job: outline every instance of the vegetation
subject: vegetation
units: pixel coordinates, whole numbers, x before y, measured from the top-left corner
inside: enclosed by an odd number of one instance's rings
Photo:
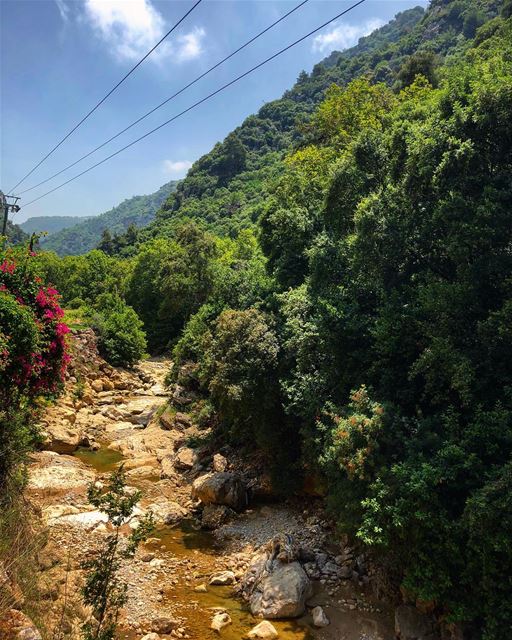
[[[154,527],[152,514],[139,518],[136,526],[129,536],[121,536],[120,528],[132,519],[135,506],[142,496],[140,492],[127,492],[124,472],[122,467],[111,474],[105,491],[90,484],[88,491],[88,497],[91,504],[108,516],[108,521],[114,531],[106,536],[100,549],[94,556],[83,563],[82,568],[86,570],[86,578],[82,592],[84,605],[91,610],[92,616],[83,626],[83,640],[111,640],[115,638],[119,613],[126,601],[127,593],[127,585],[120,580],[118,573],[124,560],[133,557],[139,544],[148,538]]]
[[[46,251],[53,251],[62,256],[83,254],[95,248],[102,239],[102,235],[105,230],[114,235],[124,234],[131,227],[143,227],[152,221],[156,212],[169,195],[176,187],[176,182],[170,181],[153,194],[142,196],[135,196],[126,200],[109,211],[56,231],[40,243]],[[55,224],[55,217],[41,218],[47,228],[38,228],[37,231],[51,231]]]
[[[79,224],[91,218],[91,216],[39,216],[30,218],[19,225],[22,230],[27,234],[31,235],[33,233],[39,234],[44,233],[51,235],[57,232]]]
[[[214,437],[247,449],[266,451],[277,485],[287,491],[300,487],[304,473],[320,473],[327,482],[329,506],[340,527],[395,570],[396,584],[413,599],[429,601],[443,620],[460,624],[481,640],[507,640],[512,622],[512,553],[510,548],[512,436],[512,280],[512,225],[512,5],[494,0],[434,0],[427,11],[409,10],[346,52],[332,54],[309,75],[304,73],[282,99],[266,105],[194,165],[148,227],[115,239],[105,234],[98,251],[62,258],[43,252],[36,261],[45,277],[60,288],[67,306],[79,309],[98,329],[105,352],[114,362],[133,360],[144,347],[134,313],[141,319],[152,351],[172,348],[175,366],[169,377],[194,387],[200,399],[195,409],[200,421],[213,427]]]

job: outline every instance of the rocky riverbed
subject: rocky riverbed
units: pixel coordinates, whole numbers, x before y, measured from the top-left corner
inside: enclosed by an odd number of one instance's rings
[[[42,598],[47,601],[46,624],[49,631],[59,630],[68,637],[78,638],[80,624],[87,616],[80,603],[81,563],[98,545],[107,531],[106,517],[88,504],[86,492],[89,482],[103,483],[111,470],[123,462],[129,484],[144,492],[135,515],[151,510],[158,524],[154,534],[123,567],[122,576],[128,585],[128,601],[121,620],[119,637],[127,640],[181,638],[238,640],[248,637],[292,640],[390,640],[395,637],[393,613],[370,596],[371,571],[364,557],[356,554],[346,541],[338,539],[318,500],[254,501],[253,495],[264,496],[267,483],[258,468],[236,458],[235,453],[188,446],[200,435],[186,412],[168,408],[168,394],[163,382],[171,364],[165,359],[147,360],[131,372],[111,368],[96,355],[92,333],[82,331],[74,338],[77,344],[74,365],[63,396],[46,413],[41,426],[46,437],[41,450],[32,456],[26,497],[36,505],[48,534],[48,541],[38,556]],[[428,624],[422,637],[430,638]],[[412,606],[404,613],[415,616]]]

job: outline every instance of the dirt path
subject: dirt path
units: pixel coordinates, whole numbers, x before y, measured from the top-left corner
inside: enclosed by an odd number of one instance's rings
[[[94,375],[73,395],[73,379],[68,393],[48,414],[45,426],[49,435],[44,450],[34,455],[27,494],[38,506],[49,533],[49,542],[42,555],[43,597],[48,598],[49,626],[63,625],[64,630],[78,638],[79,625],[85,614],[79,602],[78,592],[81,579],[80,563],[95,548],[107,531],[103,514],[95,511],[87,504],[86,489],[90,481],[102,482],[111,470],[123,460],[130,485],[144,491],[139,510],[151,510],[156,514],[158,526],[154,537],[141,547],[134,559],[123,568],[123,577],[129,585],[129,598],[121,624],[120,637],[138,640],[151,631],[159,633],[161,638],[180,637],[208,640],[220,637],[209,626],[215,610],[227,610],[233,622],[220,633],[223,640],[241,640],[257,622],[233,594],[232,587],[209,586],[210,575],[225,569],[233,570],[237,580],[242,577],[256,549],[278,533],[288,532],[315,549],[319,563],[313,571],[319,572],[311,605],[321,604],[332,624],[321,630],[313,628],[310,614],[296,621],[278,621],[274,624],[283,640],[305,640],[311,638],[326,640],[390,640],[394,637],[389,612],[382,613],[379,606],[367,596],[364,582],[340,578],[351,559],[349,550],[327,551],[323,547],[327,540],[333,541],[332,529],[324,519],[318,505],[275,503],[253,507],[213,533],[200,530],[195,519],[197,505],[191,496],[191,480],[210,468],[212,456],[190,462],[186,457],[177,464],[176,455],[195,428],[161,416],[168,399],[162,383],[171,363],[162,359],[142,362],[135,373],[115,371],[99,362]],[[88,444],[87,448],[77,448],[77,442]]]

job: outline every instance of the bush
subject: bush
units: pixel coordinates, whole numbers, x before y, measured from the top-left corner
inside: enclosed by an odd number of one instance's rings
[[[9,482],[17,478],[17,467],[37,438],[37,432],[33,425],[32,420],[39,398],[49,397],[58,392],[63,379],[69,357],[66,351],[66,335],[70,330],[62,321],[63,312],[59,305],[59,294],[54,288],[45,285],[38,273],[34,256],[24,248],[0,250],[0,489],[4,489]]]
[[[146,340],[141,321],[133,309],[119,300],[113,307],[106,307],[93,316],[93,327],[98,336],[98,347],[101,354],[109,363],[115,366],[131,366],[141,359],[146,350]]]

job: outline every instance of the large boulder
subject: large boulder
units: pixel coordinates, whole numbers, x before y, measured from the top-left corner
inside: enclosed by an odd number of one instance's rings
[[[200,500],[205,504],[218,504],[227,506],[237,511],[243,510],[248,505],[248,490],[240,477],[235,474],[226,472],[219,473],[209,473],[199,477],[194,482],[192,488],[192,497]]]
[[[204,507],[201,518],[201,526],[203,529],[212,530],[220,527],[236,515],[234,511],[224,505],[209,504]]]
[[[88,486],[95,478],[95,473],[80,461],[75,458],[50,452],[41,452],[32,456],[33,463],[30,468],[27,490],[30,494],[44,496],[68,494],[85,494]]]
[[[435,626],[433,618],[418,611],[415,606],[404,604],[397,607],[395,611],[395,630],[397,637],[401,640],[438,640],[438,636],[435,630]]]
[[[269,619],[292,618],[299,617],[305,613],[305,602],[312,594],[311,582],[299,562],[295,561],[290,563],[274,562],[272,569],[268,571],[264,568],[260,571],[253,590],[249,597],[250,608],[253,615]]]
[[[193,449],[189,447],[181,447],[177,452],[174,461],[174,465],[177,469],[184,470],[190,470],[197,464],[198,460],[198,456],[197,452]]]
[[[69,421],[61,421],[53,423],[47,427],[45,437],[42,446],[43,450],[52,451],[61,454],[71,454],[78,449],[82,439],[82,436],[79,430],[71,426]],[[72,414],[76,417],[75,413]]]

